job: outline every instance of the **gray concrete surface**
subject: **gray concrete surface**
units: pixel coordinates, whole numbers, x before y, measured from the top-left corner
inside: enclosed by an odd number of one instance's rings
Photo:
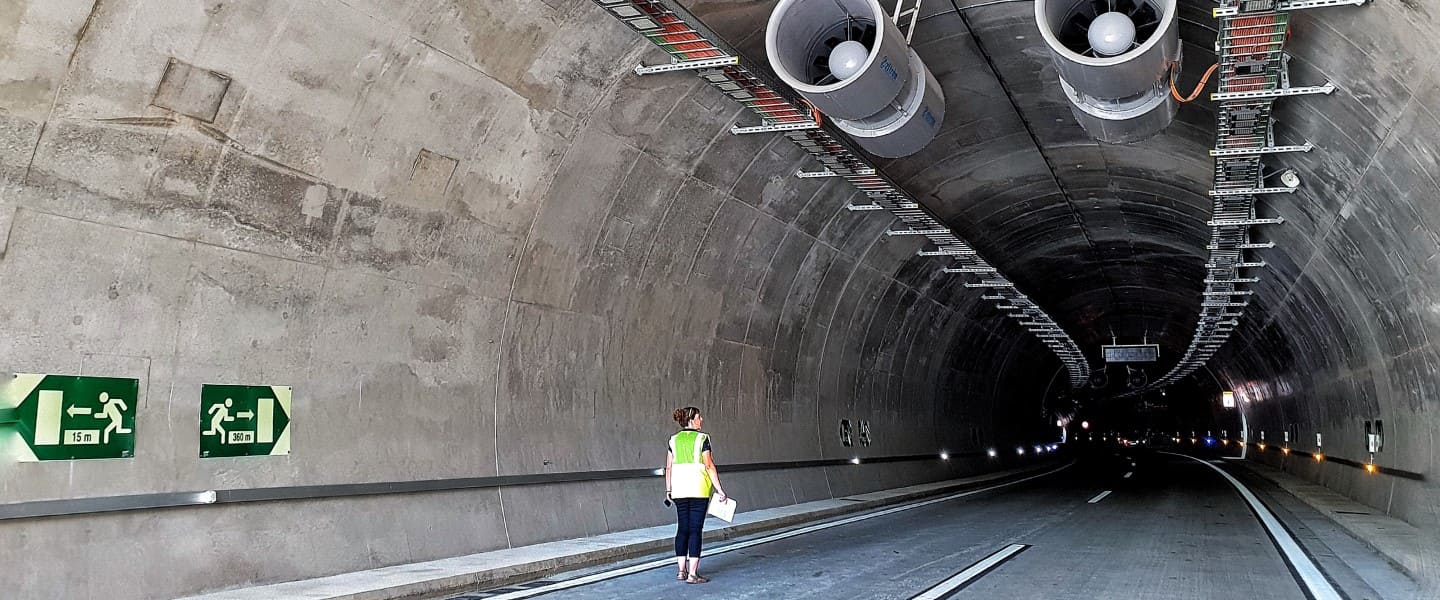
[[[316,600],[386,600],[400,598],[433,597],[476,587],[490,587],[601,563],[606,563],[673,548],[674,525],[661,525],[574,539],[536,544],[458,557],[355,572],[321,578],[231,590],[187,598],[191,600],[271,600],[277,598]],[[741,510],[729,524],[710,517],[706,523],[705,540],[712,543],[778,529],[790,529],[848,514],[950,494],[1005,485],[1022,485],[1024,480],[1042,476],[1066,467],[1071,463],[1057,459],[1021,469],[1004,470],[978,476],[756,510]]]
[[[656,467],[673,408],[694,403],[706,410],[721,463],[918,454],[1009,446],[1054,435],[1043,403],[1059,363],[1037,343],[915,253],[917,240],[885,237],[886,217],[842,209],[854,193],[839,182],[791,178],[808,160],[781,138],[724,134],[741,108],[687,74],[636,77],[628,70],[657,52],[586,0],[413,0],[7,0],[0,9],[0,371],[131,376],[142,380],[135,460],[23,464],[0,459],[0,502],[179,491]],[[1321,150],[1271,162],[1301,171],[1302,192],[1268,200],[1264,213],[1283,216],[1251,317],[1212,366],[1216,382],[1187,382],[1171,398],[1213,404],[1213,385],[1236,389],[1252,431],[1323,433],[1328,453],[1363,460],[1361,422],[1385,419],[1388,439],[1377,463],[1428,475],[1436,470],[1436,229],[1433,145],[1438,121],[1436,9],[1414,1],[1298,13],[1292,46],[1297,81],[1335,80],[1337,94],[1282,104],[1282,140],[1316,142]],[[1023,2],[975,9],[969,33],[942,2],[930,2],[914,43],[948,93],[946,132],[923,153],[883,165],[1047,309],[1089,351],[1115,334],[1159,340],[1168,358],[1186,344],[1199,296],[1212,118],[1203,101],[1186,107],[1166,134],[1132,147],[1095,146],[1070,119]],[[21,598],[158,598],[429,560],[664,523],[652,482],[607,483],[291,502],[0,523],[0,560],[18,574],[6,591]],[[294,452],[290,457],[198,460],[199,385],[214,382],[295,386]],[[731,478],[764,508],[966,475],[969,464],[888,463]],[[1295,473],[1414,525],[1423,544],[1440,547],[1440,496],[1433,482],[1367,477],[1353,468],[1297,465]],[[709,24],[755,57],[770,1],[686,0]],[[1205,2],[1182,1],[1187,60],[1182,82],[1199,78],[1213,36]],[[553,500],[583,494],[605,507],[593,518],[554,519]],[[872,423],[874,445],[843,448],[835,431],[840,418]],[[1021,125],[1031,123],[1073,204],[1064,201]],[[973,45],[972,33],[998,58],[994,78]],[[1440,562],[1417,567],[1434,586]]]
[[[655,51],[586,1],[488,2],[25,0],[0,7],[0,287],[0,370],[137,377],[142,381],[135,460],[1,465],[0,502],[142,493],[658,467],[674,407],[703,406],[721,463],[960,452],[1032,434],[1036,421],[1010,418],[1044,385],[1016,372],[1008,381],[986,376],[1035,347],[953,282],[905,268],[919,241],[881,238],[886,218],[844,211],[848,187],[790,177],[803,158],[778,136],[734,137],[725,133],[739,107],[686,73],[640,78],[628,70]],[[428,560],[663,523],[657,481],[596,483],[136,513],[0,523],[0,559],[22,573],[6,592],[24,598],[156,598]],[[295,388],[294,452],[288,457],[198,460],[199,385],[213,382],[288,385]],[[734,476],[728,486],[762,508],[955,477],[971,471],[957,461],[949,466],[896,464]],[[844,448],[835,431],[841,418],[872,423],[873,446]],[[555,519],[555,500],[583,494],[604,508],[586,519]],[[988,340],[978,353],[957,339]],[[118,590],[112,581],[144,581]]]
[[[721,598],[909,598],[1012,542],[1032,546],[969,584],[954,598],[1306,598],[1305,594],[1254,515],[1226,481],[1206,467],[1183,458],[1137,453],[1120,457],[1104,452],[1060,473],[1019,486],[767,543],[702,560],[701,571],[713,580],[699,588],[675,581],[672,565],[544,595],[548,598],[672,598],[680,595]],[[1333,556],[1326,573],[1351,598],[1410,598],[1414,595],[1380,595],[1354,575],[1349,563],[1370,560],[1372,553],[1367,549]],[[1375,576],[1397,581],[1398,590],[1414,592],[1413,584],[1397,571]],[[556,582],[613,568],[604,567],[546,580]],[[477,591],[454,600],[483,600],[496,592]],[[1105,489],[1113,492],[1095,504],[1087,501]]]

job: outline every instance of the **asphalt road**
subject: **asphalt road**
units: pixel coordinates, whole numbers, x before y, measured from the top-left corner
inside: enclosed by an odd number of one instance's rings
[[[1027,598],[1121,598],[1134,600],[1188,598],[1254,598],[1303,600],[1308,597],[1296,567],[1240,493],[1213,467],[1193,459],[1153,452],[1104,450],[1079,457],[1074,465],[1055,474],[1020,484],[702,558],[701,572],[713,581],[695,586],[676,581],[674,564],[552,592],[549,584],[617,569],[611,565],[528,584],[521,594],[550,599],[678,598],[796,599]],[[1319,578],[1351,586],[1338,588],[1338,599],[1379,597],[1356,576],[1331,559]],[[516,586],[503,590],[459,596],[467,600],[517,597]],[[745,539],[707,546],[707,553]]]

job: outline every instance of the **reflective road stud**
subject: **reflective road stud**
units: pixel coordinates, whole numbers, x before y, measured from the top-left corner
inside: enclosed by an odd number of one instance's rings
[[[259,386],[207,385],[202,386],[200,420],[200,458],[247,456],[287,455],[290,453],[290,414],[292,389],[287,386]]]
[[[8,381],[0,383],[0,447],[6,455],[24,461],[129,458],[134,456],[134,430],[139,388],[138,379],[26,374],[16,374]],[[23,443],[14,442],[16,435]]]

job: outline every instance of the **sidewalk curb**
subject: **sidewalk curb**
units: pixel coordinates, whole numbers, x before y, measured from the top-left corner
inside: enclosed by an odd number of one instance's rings
[[[249,600],[287,598],[298,600],[418,600],[440,597],[482,587],[501,587],[524,580],[540,578],[558,572],[647,556],[673,547],[673,538],[666,536],[512,564],[457,573],[465,562],[503,550],[433,561],[400,565],[306,580],[242,588],[190,596],[183,600]],[[1061,462],[1048,460],[1028,467],[981,474],[967,478],[848,496],[829,500],[846,500],[847,504],[791,514],[705,531],[705,541],[728,540],[955,492],[999,481],[1022,478],[1054,468]],[[354,578],[360,572],[376,580],[374,589],[355,591],[355,582],[344,582],[343,578]]]
[[[1262,463],[1247,460],[1231,462],[1257,477],[1269,482],[1332,522],[1351,537],[1376,553],[1418,583],[1423,583],[1428,580],[1420,574],[1424,564],[1424,557],[1417,555],[1398,555],[1405,545],[1401,540],[1390,543],[1378,543],[1376,532],[1363,529],[1351,519],[1341,518],[1334,511],[1334,507],[1326,504],[1298,486],[1307,485],[1318,486],[1342,500],[1372,512],[1366,516],[1393,521],[1396,529],[1411,529],[1416,531],[1418,542],[1418,529],[1402,520],[1387,515],[1375,508],[1339,494],[1317,484]],[[1286,477],[1277,477],[1268,471],[1273,471]]]

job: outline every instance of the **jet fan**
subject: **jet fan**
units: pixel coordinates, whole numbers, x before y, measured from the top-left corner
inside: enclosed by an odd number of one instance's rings
[[[772,12],[766,31],[766,48],[771,67],[782,80],[796,90],[867,151],[883,157],[900,157],[915,153],[929,143],[939,131],[945,111],[943,90],[918,55],[908,46],[903,35],[876,0],[781,0]]]
[[[1091,136],[1104,142],[1127,143],[1145,139],[1165,129],[1172,120],[1178,105],[1170,93],[1171,69],[1178,69],[1181,56],[1175,0],[1035,0],[1037,24],[1059,74],[1060,83],[1070,103],[1076,119]]]

